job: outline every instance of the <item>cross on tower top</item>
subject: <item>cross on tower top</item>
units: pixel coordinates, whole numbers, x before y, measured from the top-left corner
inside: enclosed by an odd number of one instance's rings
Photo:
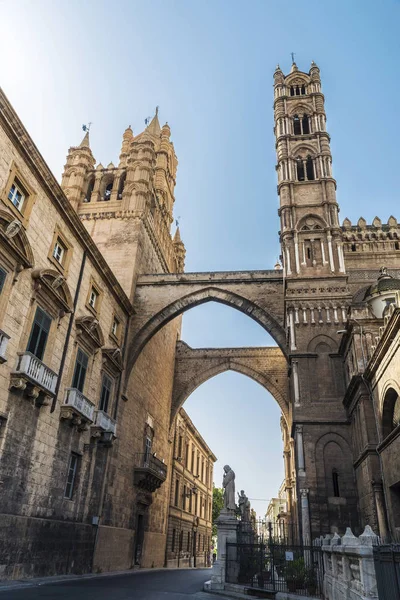
[[[291,51],[292,64],[296,63],[295,62],[294,58],[295,54],[292,52]]]

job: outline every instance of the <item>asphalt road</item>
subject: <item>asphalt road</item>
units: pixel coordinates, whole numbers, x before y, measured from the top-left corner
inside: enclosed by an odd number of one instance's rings
[[[87,579],[38,585],[22,589],[4,590],[0,591],[0,600],[51,600],[55,599],[66,600],[221,600],[221,597],[202,592],[203,583],[211,578],[211,569],[200,569],[198,570],[170,570],[139,572],[126,575],[110,576],[91,579]]]

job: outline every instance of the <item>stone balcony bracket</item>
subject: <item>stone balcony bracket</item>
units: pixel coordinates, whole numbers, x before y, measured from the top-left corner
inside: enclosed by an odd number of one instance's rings
[[[11,373],[10,384],[10,389],[18,390],[22,391],[27,398],[31,400],[32,404],[39,407],[49,405],[51,398],[54,397],[58,378],[57,374],[54,372],[35,356],[28,352],[18,353],[17,368]]]
[[[76,426],[79,431],[87,431],[92,423],[94,422],[95,414],[95,405],[76,388],[67,388],[64,402],[60,408],[60,419],[65,420],[70,423],[71,426]]]

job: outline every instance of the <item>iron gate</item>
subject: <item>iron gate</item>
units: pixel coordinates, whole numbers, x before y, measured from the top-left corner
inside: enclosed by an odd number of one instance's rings
[[[386,544],[379,546],[375,546],[373,550],[379,600],[392,600],[400,598],[400,544]]]
[[[226,582],[242,585],[246,587],[262,589],[274,592],[289,592],[306,597],[323,598],[323,583],[324,573],[322,552],[320,547],[257,543],[253,544],[239,543],[227,543],[226,560]]]

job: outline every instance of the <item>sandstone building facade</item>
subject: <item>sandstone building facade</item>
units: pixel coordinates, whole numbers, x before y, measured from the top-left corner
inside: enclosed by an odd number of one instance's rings
[[[383,263],[394,281],[400,276],[400,231],[396,219],[339,223],[336,190],[319,68],[313,62],[308,72],[301,72],[294,63],[286,76],[278,66],[274,74],[274,105],[282,269],[242,272],[184,273],[185,248],[178,231],[171,237],[177,162],[169,125],[160,126],[157,113],[143,133],[124,132],[118,165],[96,166],[88,136],[69,150],[60,188],[3,92],[0,96],[0,414],[1,423],[0,568],[4,577],[159,566],[176,559],[168,550],[171,477],[179,468],[174,446],[174,428],[185,400],[200,383],[230,368],[252,378],[271,393],[281,408],[284,449],[285,488],[288,518],[297,521],[304,540],[351,526],[356,534],[367,523],[391,530],[397,527],[397,476],[389,456],[395,450],[397,426],[382,438],[386,404],[397,416],[397,347],[391,346],[392,334],[385,337],[385,314],[375,314],[366,288],[374,284]],[[180,338],[182,313],[209,300],[221,302],[248,315],[268,331],[278,344],[273,348],[191,349]],[[371,356],[353,364],[365,333],[354,327],[354,319],[367,318],[371,329]],[[390,385],[379,365],[386,360],[393,370]],[[387,326],[396,327],[396,310]]]
[[[168,529],[166,547],[166,567],[200,567],[211,566],[212,509],[213,487],[213,466],[216,458],[198,431],[185,411],[181,407],[175,420],[173,450]]]

